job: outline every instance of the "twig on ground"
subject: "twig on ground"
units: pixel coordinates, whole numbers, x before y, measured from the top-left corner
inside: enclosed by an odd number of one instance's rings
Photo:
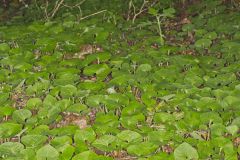
[[[67,4],[64,3],[64,0],[60,0],[56,1],[55,5],[51,11],[49,13],[48,9],[49,5],[49,1],[47,0],[46,1],[45,6],[42,8],[44,8],[45,18],[47,21],[55,17],[56,13],[58,12],[60,8],[64,7],[72,9],[74,8],[78,8],[80,13],[80,16],[79,21],[83,20],[96,15],[107,11],[108,10],[102,10],[88,15],[83,17],[82,15],[82,11],[81,6],[86,0],[83,0],[80,2],[71,6]]]
[[[93,16],[107,11],[108,10],[102,10],[97,12],[96,12],[89,15],[85,16],[79,19],[82,20],[83,20]]]
[[[137,10],[133,2],[132,1],[132,0],[129,2],[128,13],[127,21],[128,19],[128,22],[131,18],[131,13],[133,13],[132,22],[134,24],[137,17],[143,13],[144,12],[148,10],[148,8],[154,6],[157,2],[158,1],[154,1],[150,3],[149,2],[148,0],[144,0],[141,6],[137,12]],[[132,9],[133,11],[130,10]]]
[[[44,9],[45,19],[48,20],[49,18],[47,9],[48,7],[48,1],[46,1]]]
[[[80,15],[78,18],[79,20],[82,17],[82,9],[81,9],[81,5],[87,0],[83,0],[80,2],[72,6],[65,4],[62,5],[63,7],[70,8],[70,9],[73,9],[73,8],[78,8],[79,11],[79,15]],[[80,18],[79,18],[80,17]]]
[[[62,4],[63,4],[64,0],[59,1],[61,2],[57,1],[51,15],[51,18],[53,18],[59,9]]]
[[[132,20],[133,25],[134,23],[136,18],[142,13],[148,9],[149,8],[145,8],[144,9],[145,5],[149,2],[145,0],[144,1],[139,10],[136,14],[136,10],[134,5],[133,4],[134,10],[134,16]]]

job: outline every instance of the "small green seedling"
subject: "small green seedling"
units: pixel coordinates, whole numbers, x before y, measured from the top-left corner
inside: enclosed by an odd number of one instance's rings
[[[174,17],[175,9],[173,8],[163,9],[162,13],[159,13],[159,11],[153,8],[149,8],[148,13],[152,15],[156,18],[158,29],[158,33],[160,37],[160,42],[162,46],[164,43],[164,36],[162,32],[162,28],[161,26],[163,21],[167,18],[172,18]]]

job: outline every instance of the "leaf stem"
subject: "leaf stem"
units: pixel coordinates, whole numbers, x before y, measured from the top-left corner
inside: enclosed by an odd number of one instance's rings
[[[161,26],[160,16],[158,15],[156,16],[158,27],[158,29],[159,35],[161,39],[160,39],[162,46],[164,42],[163,43],[163,38]]]

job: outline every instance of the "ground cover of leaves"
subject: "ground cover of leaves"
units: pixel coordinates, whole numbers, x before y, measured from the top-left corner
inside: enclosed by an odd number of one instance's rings
[[[150,26],[141,30],[129,31],[125,25],[116,26],[111,23],[100,23],[97,18],[90,19],[80,23],[73,22],[69,17],[60,22],[36,22],[26,25],[0,26],[0,137],[1,141],[0,150],[0,159],[15,160],[55,160],[59,159],[88,160],[134,159],[145,160],[207,160],[235,160],[239,159],[240,149],[240,27],[240,14],[213,0],[213,4],[200,3],[190,6],[187,11],[188,15],[180,26],[169,29],[165,29],[167,38],[164,47],[158,44],[158,37]]]

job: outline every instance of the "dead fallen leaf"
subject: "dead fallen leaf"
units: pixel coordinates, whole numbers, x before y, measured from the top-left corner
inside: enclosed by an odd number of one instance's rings
[[[162,151],[169,154],[173,152],[173,148],[169,145],[163,145],[162,147]]]
[[[75,125],[79,127],[81,129],[83,129],[87,127],[87,118],[84,116],[82,116],[78,114],[67,112],[68,113],[63,113],[62,115],[63,119],[58,123],[57,122],[56,127],[60,127],[70,125]]]
[[[11,94],[11,99],[14,103],[13,102],[13,107],[16,108],[21,109],[25,107],[27,102],[29,98],[26,94],[25,96],[25,93],[18,91],[16,91]]]
[[[234,142],[234,146],[236,146],[236,147],[240,146],[240,137],[236,137],[238,138],[235,138],[233,142]]]

